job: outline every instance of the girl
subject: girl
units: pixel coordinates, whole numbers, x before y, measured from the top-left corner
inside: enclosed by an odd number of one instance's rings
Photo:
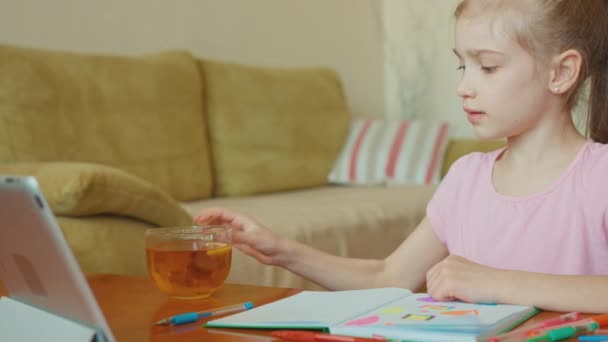
[[[562,311],[608,312],[608,144],[608,82],[608,4],[603,0],[462,0],[455,12],[455,52],[463,75],[456,92],[462,98],[464,113],[481,139],[507,138],[508,147],[491,153],[473,153],[459,159],[451,168],[428,205],[426,217],[406,240],[385,260],[363,260],[332,256],[279,236],[251,218],[220,208],[202,211],[195,221],[199,223],[227,223],[233,226],[235,247],[265,264],[281,266],[332,290],[393,286],[416,289],[426,284],[429,293],[439,301],[457,299],[472,302],[496,302],[531,305],[547,310]],[[579,134],[572,121],[571,112],[585,80],[590,80],[589,141]]]

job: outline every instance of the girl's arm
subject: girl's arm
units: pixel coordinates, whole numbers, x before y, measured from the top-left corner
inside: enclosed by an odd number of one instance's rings
[[[194,220],[199,223],[215,223],[230,224],[233,229],[233,243],[235,247],[265,264],[280,266],[328,289],[337,290],[392,286],[415,290],[424,284],[426,272],[436,263],[447,256],[447,249],[436,236],[427,220],[423,220],[415,230],[393,253],[383,260],[358,259],[334,256],[320,251],[293,240],[278,235],[247,216],[222,208],[204,209]]]
[[[516,271],[497,270],[496,281],[499,286],[497,290],[497,297],[500,302],[525,304],[532,305],[545,310],[556,311],[576,311],[592,313],[608,313],[608,275],[600,276],[573,276],[544,274]]]
[[[427,281],[428,291],[436,300],[446,300],[459,299],[470,302],[494,302],[535,306],[544,310],[557,311],[576,311],[593,313],[608,312],[608,275],[596,276],[582,276],[556,275],[498,269],[484,266],[458,256],[451,255],[432,267],[427,274]]]
[[[415,290],[424,285],[426,272],[435,264],[447,256],[447,250],[440,240],[435,235],[426,217],[419,225],[397,249],[384,260],[357,259],[333,256],[291,240],[286,241],[283,250],[284,259],[280,261],[279,265],[328,289],[335,290],[355,289],[375,287],[400,287]]]

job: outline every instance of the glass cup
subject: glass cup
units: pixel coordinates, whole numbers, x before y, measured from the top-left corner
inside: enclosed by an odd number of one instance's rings
[[[158,288],[173,298],[184,299],[198,299],[207,297],[222,286],[229,273],[231,265],[232,250],[231,227],[226,225],[209,225],[205,226],[189,226],[162,228],[153,228],[145,230],[146,255],[148,272]]]

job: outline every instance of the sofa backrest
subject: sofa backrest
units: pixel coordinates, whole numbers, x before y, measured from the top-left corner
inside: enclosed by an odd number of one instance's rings
[[[210,143],[213,159],[215,194],[219,196],[239,196],[327,185],[327,177],[348,133],[350,115],[340,79],[335,71],[327,68],[285,68],[252,66],[206,60],[201,60],[201,67],[205,84],[205,111],[208,120]]]
[[[4,45],[0,45],[0,140],[0,163],[71,161],[97,163],[112,166],[136,175],[158,186],[180,201],[209,197],[212,192],[212,184],[206,122],[203,113],[203,93],[198,64],[189,53],[176,51],[141,57],[123,57],[57,52]]]

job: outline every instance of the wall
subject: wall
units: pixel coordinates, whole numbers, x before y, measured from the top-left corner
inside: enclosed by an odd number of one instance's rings
[[[385,104],[387,116],[392,117],[419,118],[435,121],[450,121],[453,136],[473,137],[474,133],[462,110],[462,104],[456,93],[456,87],[461,74],[456,68],[458,63],[453,53],[453,11],[460,0],[416,0],[412,1],[394,0],[384,0],[383,4],[384,22],[383,35],[385,43]]]
[[[453,11],[459,0],[183,0],[172,2],[161,0],[108,0],[102,1],[80,0],[62,0],[48,1],[24,0],[11,2],[4,0],[5,4],[0,7],[0,42],[75,51],[130,54],[139,54],[174,48],[188,49],[198,56],[243,63],[273,66],[327,66],[336,69],[343,80],[349,104],[354,115],[378,117],[419,117],[434,121],[445,120],[451,122],[455,136],[473,136],[473,131],[464,116],[455,90],[460,74],[456,69],[457,62],[451,51],[453,44]]]
[[[454,136],[475,137],[474,131],[467,119],[462,107],[462,102],[460,97],[458,97],[456,91],[457,85],[461,78],[462,72],[457,70],[458,65],[458,61],[452,50],[454,47],[454,26],[453,11],[460,0],[432,0],[430,5],[433,5],[437,13],[437,29],[435,38],[437,48],[436,53],[437,57],[429,77],[428,84],[430,90],[424,94],[424,104],[421,109],[424,113],[429,113],[429,118],[437,120],[445,120],[451,123]]]
[[[173,48],[184,48],[202,57],[253,64],[276,66],[330,66],[338,71],[344,83],[349,103],[354,114],[362,116],[384,116],[383,57],[378,18],[382,7],[379,0],[183,0],[176,1],[156,0],[106,0],[102,1],[72,0],[39,1],[33,0],[5,1],[0,8],[0,42],[75,51],[130,54],[138,54]]]

